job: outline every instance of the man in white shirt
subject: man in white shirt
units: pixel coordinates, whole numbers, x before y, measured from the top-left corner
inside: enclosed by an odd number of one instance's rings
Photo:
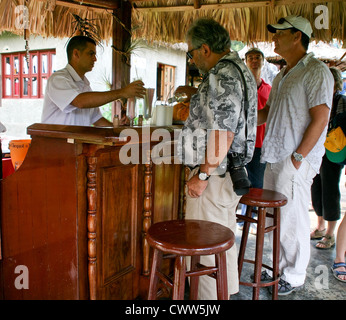
[[[107,91],[105,92],[92,92],[89,81],[84,74],[92,70],[96,60],[96,44],[94,40],[88,37],[82,36],[76,36],[71,38],[67,46],[67,51],[68,63],[65,68],[56,72],[48,79],[44,100],[42,116],[42,123],[72,125],[88,126],[92,125],[99,126],[110,126],[113,124],[103,117],[99,109],[100,106],[120,98],[143,97],[145,90],[144,85],[142,81],[136,81],[121,89]]]
[[[264,188],[274,190],[283,193],[288,199],[288,204],[281,209],[280,260],[279,268],[281,275],[279,285],[279,295],[287,295],[303,285],[310,256],[310,221],[309,216],[310,190],[313,178],[318,173],[324,152],[324,144],[333,94],[333,78],[326,65],[315,58],[312,53],[306,53],[312,32],[310,22],[301,16],[288,16],[279,20],[277,24],[267,25],[268,30],[274,34],[275,51],[285,59],[287,64],[274,79],[271,92],[265,108],[258,112],[258,124],[267,123],[265,136],[262,149],[261,162],[267,162],[264,178]],[[268,276],[263,272],[262,279]]]

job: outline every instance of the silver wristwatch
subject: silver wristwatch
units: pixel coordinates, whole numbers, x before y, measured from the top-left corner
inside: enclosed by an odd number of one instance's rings
[[[210,176],[206,173],[205,172],[201,172],[199,168],[198,175],[199,180],[205,181],[209,179]]]
[[[304,158],[303,155],[296,152],[292,152],[294,153],[292,154],[295,160],[301,162],[302,162]]]

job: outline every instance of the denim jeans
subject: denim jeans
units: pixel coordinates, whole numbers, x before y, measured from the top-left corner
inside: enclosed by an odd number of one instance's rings
[[[265,163],[260,163],[261,152],[261,148],[255,148],[252,160],[246,165],[247,173],[248,171],[248,176],[253,188],[263,188],[263,181],[264,173],[266,165]],[[245,216],[247,206],[246,205],[242,205],[242,209],[241,214]],[[238,224],[241,225],[244,223],[243,221]]]

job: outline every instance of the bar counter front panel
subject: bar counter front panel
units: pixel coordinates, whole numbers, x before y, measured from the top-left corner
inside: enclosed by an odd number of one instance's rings
[[[151,224],[159,221],[182,218],[184,209],[184,179],[185,173],[181,164],[174,164],[174,133],[181,128],[174,126],[164,128],[171,135],[171,164],[156,164],[152,160],[152,150],[159,142],[149,141],[155,127],[148,128],[144,134],[142,128],[133,128],[138,131],[139,141],[133,143],[144,157],[136,164],[123,164],[120,160],[121,149],[126,145],[130,146],[129,140],[119,138],[122,129],[34,124],[27,129],[33,139],[24,162],[16,172],[1,181],[1,224],[0,299],[146,299],[147,295],[150,265],[150,249],[144,238]]]

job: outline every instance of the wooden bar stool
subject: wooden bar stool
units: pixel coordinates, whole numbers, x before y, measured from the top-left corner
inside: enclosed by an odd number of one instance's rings
[[[259,292],[261,287],[273,286],[272,297],[275,301],[278,296],[279,268],[280,236],[280,207],[284,206],[287,202],[287,198],[281,193],[269,190],[253,188],[251,188],[248,194],[242,196],[240,203],[247,205],[246,216],[237,215],[238,220],[244,221],[243,231],[241,241],[238,258],[238,266],[239,278],[240,280],[243,264],[244,262],[253,263],[254,265],[254,279],[253,283],[239,281],[241,285],[249,286],[253,287],[253,300],[259,300]],[[253,223],[257,223],[257,228],[256,241],[255,260],[244,259],[250,224]],[[262,263],[263,257],[264,234],[273,231],[273,265],[271,267]],[[273,271],[273,279],[269,282],[261,282],[261,271],[262,267]],[[273,218],[273,223],[270,227],[265,227],[267,217]],[[267,212],[265,208],[273,208],[273,214]],[[253,212],[257,212],[257,220],[251,217]],[[257,210],[253,209],[256,207],[258,208]]]
[[[186,277],[191,277],[190,284],[190,300],[197,300],[199,276],[208,275],[216,279],[217,295],[219,300],[228,300],[226,257],[226,251],[233,246],[235,239],[233,232],[228,228],[220,224],[207,221],[195,220],[171,220],[153,224],[149,229],[146,236],[147,241],[154,250],[149,286],[148,300],[155,300],[157,295],[157,287],[159,279],[167,286],[173,289],[173,300],[184,300],[185,283]],[[168,258],[175,258],[174,269],[174,281],[161,272],[161,264],[164,254],[168,254]],[[201,255],[210,255],[215,254],[215,266],[207,267],[199,263]],[[186,256],[191,256],[191,267],[190,271],[186,271]]]

